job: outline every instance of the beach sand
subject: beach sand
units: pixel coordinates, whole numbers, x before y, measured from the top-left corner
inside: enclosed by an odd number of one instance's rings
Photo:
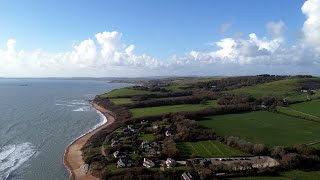
[[[102,107],[95,103],[92,103],[93,107],[97,110],[101,112],[107,119],[107,122],[94,130],[80,137],[67,147],[64,157],[64,163],[70,173],[70,179],[73,180],[95,180],[99,179],[89,174],[91,173],[86,174],[85,169],[81,168],[85,163],[83,159],[82,158],[82,154],[81,149],[89,138],[97,132],[109,126],[115,122],[115,118],[111,114],[113,113],[112,112]]]

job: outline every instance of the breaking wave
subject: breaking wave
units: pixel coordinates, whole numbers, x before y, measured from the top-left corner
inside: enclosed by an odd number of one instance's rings
[[[1,148],[0,149],[0,180],[4,180],[8,179],[11,173],[21,166],[27,161],[36,153],[36,149],[35,148],[31,143],[25,142],[25,143],[14,145],[8,145]]]

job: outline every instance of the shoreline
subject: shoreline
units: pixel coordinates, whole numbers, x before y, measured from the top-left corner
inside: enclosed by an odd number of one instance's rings
[[[82,169],[82,166],[86,164],[85,163],[82,157],[82,153],[81,149],[90,137],[91,137],[96,133],[101,130],[111,125],[115,122],[115,118],[112,114],[112,112],[104,108],[93,102],[91,102],[92,107],[103,115],[107,120],[107,121],[94,129],[89,131],[83,135],[79,137],[69,144],[65,151],[64,156],[64,164],[70,174],[69,179],[74,180],[95,180],[99,179],[93,176],[89,173],[85,173],[84,169]]]

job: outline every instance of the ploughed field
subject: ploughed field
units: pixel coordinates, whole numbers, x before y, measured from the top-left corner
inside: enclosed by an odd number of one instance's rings
[[[178,149],[181,156],[192,157],[192,156],[203,157],[224,157],[239,156],[243,156],[247,155],[247,154],[231,148],[226,145],[214,140],[208,140],[208,141],[188,142],[182,142],[177,144]]]
[[[215,132],[220,135],[228,135],[237,136],[247,140],[254,143],[261,143],[266,145],[270,147],[275,146],[282,146],[308,143],[320,139],[320,123],[303,119],[276,113],[261,111],[252,112],[237,114],[231,114],[215,116],[209,116],[205,118],[199,120],[200,125]]]

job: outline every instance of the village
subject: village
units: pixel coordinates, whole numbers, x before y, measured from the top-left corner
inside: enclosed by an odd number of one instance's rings
[[[108,165],[107,168],[114,170],[123,170],[127,168],[138,167],[143,167],[148,169],[164,171],[179,171],[181,175],[181,179],[188,180],[195,179],[190,172],[191,169],[195,169],[196,171],[201,173],[201,169],[211,166],[230,166],[233,172],[247,170],[253,168],[258,168],[258,169],[278,166],[279,164],[275,159],[265,156],[248,156],[212,158],[189,158],[185,159],[178,154],[168,156],[171,152],[166,151],[165,141],[173,137],[175,132],[174,131],[172,125],[169,121],[157,121],[151,122],[147,120],[142,120],[132,125],[123,126],[107,136],[102,149],[103,153],[110,162],[115,162]],[[221,173],[217,172],[215,176],[223,176],[227,173]],[[166,145],[168,146],[174,148],[176,145]]]

